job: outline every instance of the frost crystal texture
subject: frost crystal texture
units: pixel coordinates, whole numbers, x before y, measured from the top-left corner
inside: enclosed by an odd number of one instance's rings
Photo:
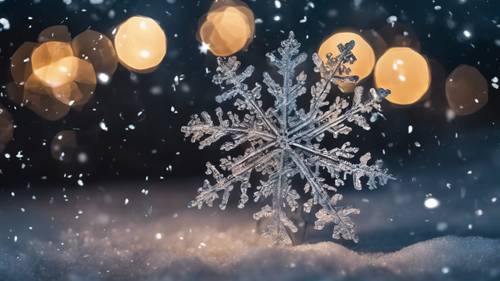
[[[364,94],[362,87],[356,87],[352,102],[337,96],[332,104],[326,100],[332,86],[344,82],[355,82],[358,78],[350,75],[349,67],[356,59],[352,52],[354,41],[339,45],[340,55],[334,57],[330,54],[325,65],[317,54],[313,55],[314,69],[322,78],[310,89],[309,110],[299,108],[297,98],[307,93],[305,72],[297,73],[297,67],[306,60],[307,55],[299,52],[300,44],[291,32],[288,39],[282,42],[276,54],[268,52],[267,56],[281,78],[281,83],[276,82],[267,71],[263,73],[263,81],[268,93],[274,98],[274,106],[266,108],[261,96],[262,86],[257,83],[252,89],[245,82],[255,72],[252,65],[240,72],[240,63],[235,57],[218,58],[217,72],[212,81],[223,89],[223,93],[215,98],[218,103],[232,101],[237,111],[224,113],[220,107],[216,109],[216,121],[205,111],[200,116],[194,115],[187,126],[182,127],[182,132],[194,142],[199,142],[200,149],[222,141],[220,149],[224,151],[240,150],[245,152],[239,157],[228,156],[220,160],[219,168],[208,162],[206,174],[211,176],[213,180],[205,180],[196,199],[191,202],[192,207],[212,206],[215,200],[221,197],[220,209],[225,209],[231,192],[235,186],[239,186],[241,193],[238,207],[243,208],[249,199],[248,190],[252,187],[251,177],[258,179],[260,183],[254,188],[253,201],[272,201],[272,206],[266,205],[254,215],[255,219],[269,218],[270,222],[265,231],[278,244],[290,243],[288,231],[297,232],[297,227],[286,214],[301,208],[308,214],[317,204],[320,208],[315,214],[316,219],[314,228],[320,230],[330,223],[334,225],[332,238],[358,241],[351,215],[360,213],[357,208],[337,206],[342,197],[337,190],[344,185],[347,178],[351,177],[355,189],[361,190],[363,177],[367,179],[367,185],[370,190],[385,184],[391,177],[382,166],[382,161],[378,160],[373,164],[369,164],[371,157],[369,152],[359,157],[359,163],[353,163],[359,149],[347,142],[333,149],[325,148],[323,143],[328,139],[336,141],[340,135],[348,135],[352,130],[351,126],[357,126],[365,130],[371,130],[366,115],[376,117],[381,109],[380,102],[389,92],[382,89],[371,89],[369,94]],[[294,188],[297,184],[294,178],[300,179],[304,182],[302,194],[311,196],[306,202],[301,201],[299,192]]]

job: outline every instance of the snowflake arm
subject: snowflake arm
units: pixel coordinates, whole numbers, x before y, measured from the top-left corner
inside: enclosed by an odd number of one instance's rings
[[[337,85],[341,83],[354,83],[358,81],[358,77],[353,75],[349,75],[351,71],[349,65],[355,62],[357,58],[352,54],[352,50],[354,47],[354,41],[351,41],[346,44],[339,44],[338,49],[339,47],[340,54],[334,57],[331,53],[327,54],[327,61],[325,64],[317,54],[313,54],[313,62],[315,66],[314,71],[321,74],[321,78],[315,85],[311,87],[311,98],[312,98],[309,112],[306,117],[307,122],[302,122],[296,127],[292,129],[290,133],[293,134],[298,131],[307,126],[317,119],[322,112],[321,108],[324,106],[329,104],[326,100],[327,96],[332,88],[332,84]]]
[[[198,195],[190,204],[191,207],[197,207],[200,209],[205,204],[211,208],[213,205],[213,200],[220,198],[219,193],[223,191],[223,197],[222,201],[219,205],[220,209],[225,209],[229,197],[229,193],[233,190],[234,186],[239,183],[244,185],[241,196],[240,206],[243,207],[247,200],[246,190],[249,184],[250,173],[253,169],[257,169],[270,161],[276,156],[276,151],[269,154],[263,154],[260,158],[256,159],[245,166],[241,166],[237,169],[233,169],[232,174],[225,176],[212,164],[209,162],[206,164],[207,168],[206,175],[211,175],[215,183],[213,184],[207,179],[205,179],[203,186],[198,189]],[[220,164],[225,167],[227,164]]]
[[[199,148],[202,149],[213,144],[225,136],[231,136],[234,142],[234,144],[227,143],[221,147],[221,150],[229,151],[240,144],[256,139],[275,140],[274,136],[264,131],[258,126],[254,126],[251,120],[240,121],[238,117],[231,112],[227,114],[229,119],[224,119],[222,109],[217,107],[216,112],[219,123],[218,125],[215,124],[210,115],[206,112],[201,112],[201,117],[195,114],[187,126],[183,126],[181,130],[186,136],[191,136],[191,143],[199,142]]]
[[[313,202],[322,206],[322,208],[316,214],[317,220],[315,223],[315,229],[321,230],[328,224],[332,223],[335,225],[332,236],[335,240],[341,238],[348,240],[358,241],[357,235],[355,233],[355,226],[349,216],[351,214],[358,214],[360,210],[353,208],[340,208],[336,209],[334,206],[343,198],[340,194],[335,194],[331,199],[324,187],[317,181],[318,177],[318,173],[313,173],[307,165],[302,162],[302,158],[296,153],[292,151],[291,156],[295,164],[300,170],[302,175],[304,176],[311,187],[311,191],[313,195]]]
[[[260,98],[261,85],[258,85],[249,92],[247,84],[243,83],[246,79],[252,76],[254,70],[253,66],[247,67],[244,71],[239,74],[237,72],[240,66],[240,62],[235,57],[225,58],[218,57],[218,63],[217,74],[214,75],[213,82],[222,87],[225,85],[232,86],[231,88],[220,95],[216,97],[216,101],[220,103],[238,97],[244,98],[243,100],[237,99],[234,104],[240,111],[245,109],[249,111],[265,124],[267,128],[277,135],[278,132],[277,128],[271,123],[266,115],[262,110],[262,102]]]
[[[377,182],[381,185],[385,185],[389,179],[395,179],[387,173],[387,169],[383,169],[381,160],[377,160],[374,165],[368,165],[368,162],[371,158],[371,154],[367,153],[360,157],[360,164],[353,164],[347,160],[354,158],[354,153],[358,152],[357,148],[350,147],[350,143],[346,142],[341,149],[336,148],[330,151],[325,149],[319,150],[314,147],[310,147],[295,143],[292,143],[292,146],[298,148],[312,157],[308,158],[310,163],[315,163],[319,166],[327,170],[332,178],[337,179],[336,186],[344,185],[345,175],[352,175],[352,179],[354,184],[354,188],[358,190],[362,189],[361,179],[364,177],[368,177],[367,184],[370,190],[378,188]]]

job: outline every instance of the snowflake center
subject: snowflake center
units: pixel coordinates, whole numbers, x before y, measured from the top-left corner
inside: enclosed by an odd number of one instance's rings
[[[290,148],[290,144],[288,138],[284,137],[286,138],[280,138],[279,141],[279,147],[284,150],[289,150]]]

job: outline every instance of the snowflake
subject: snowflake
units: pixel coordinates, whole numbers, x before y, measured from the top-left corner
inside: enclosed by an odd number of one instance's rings
[[[314,228],[320,230],[329,224],[334,224],[332,238],[358,241],[351,215],[360,213],[357,208],[337,206],[342,197],[338,190],[350,176],[356,190],[361,190],[363,177],[367,179],[367,186],[371,190],[385,184],[392,178],[382,166],[382,161],[378,160],[373,164],[369,164],[371,157],[369,152],[361,156],[358,164],[352,161],[359,149],[346,142],[339,147],[328,149],[323,147],[327,139],[336,141],[339,136],[350,134],[352,124],[368,131],[371,127],[365,116],[370,114],[373,122],[380,113],[380,103],[390,92],[382,89],[371,89],[369,94],[364,94],[362,87],[356,87],[352,101],[337,96],[331,105],[327,98],[333,85],[357,81],[357,76],[350,76],[350,66],[356,59],[352,52],[354,41],[338,45],[340,53],[337,57],[329,54],[325,65],[317,54],[313,54],[314,71],[320,74],[321,79],[311,87],[309,107],[307,111],[299,107],[298,97],[306,94],[306,75],[303,71],[296,75],[297,67],[307,59],[307,55],[299,52],[300,45],[291,31],[289,38],[282,42],[277,54],[268,53],[267,57],[282,78],[282,83],[278,84],[267,71],[263,73],[263,81],[274,100],[274,106],[266,108],[261,96],[262,87],[258,82],[251,88],[245,82],[254,73],[254,66],[249,66],[240,72],[240,63],[235,57],[218,58],[217,72],[212,82],[222,87],[223,93],[215,97],[218,103],[232,100],[238,114],[230,111],[225,114],[221,108],[216,109],[217,122],[206,112],[193,116],[189,124],[181,129],[186,137],[191,137],[192,142],[199,142],[199,150],[222,141],[220,149],[224,151],[245,151],[239,156],[227,156],[221,159],[218,167],[210,163],[206,164],[206,174],[212,176],[213,180],[206,180],[189,206],[201,208],[205,204],[211,207],[216,199],[221,198],[220,208],[225,209],[234,186],[239,186],[241,193],[238,207],[243,208],[249,199],[248,191],[257,177],[259,182],[253,193],[253,201],[272,201],[272,206],[266,205],[254,215],[254,219],[270,218],[265,232],[279,244],[286,244],[291,242],[288,232],[296,232],[298,228],[287,214],[302,208],[305,213],[310,213],[314,205],[318,205]],[[301,201],[299,192],[292,187],[297,185],[294,177],[304,182],[302,194],[311,197],[306,202]]]

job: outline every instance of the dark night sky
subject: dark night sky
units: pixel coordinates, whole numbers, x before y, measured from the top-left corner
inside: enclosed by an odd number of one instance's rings
[[[199,152],[196,146],[184,140],[179,128],[187,122],[191,114],[204,110],[211,111],[217,106],[213,100],[217,90],[204,68],[214,69],[216,59],[211,55],[200,54],[195,36],[199,19],[209,8],[211,1],[114,1],[104,1],[103,5],[93,5],[86,1],[75,1],[69,6],[60,1],[40,0],[36,1],[6,0],[0,4],[0,18],[8,18],[11,29],[0,31],[0,87],[10,82],[9,58],[24,41],[36,41],[38,33],[48,26],[59,24],[67,25],[74,36],[88,28],[110,35],[113,28],[132,15],[144,15],[156,19],[166,31],[168,38],[168,55],[159,68],[151,74],[133,75],[123,67],[119,68],[108,85],[98,85],[95,96],[81,111],[73,109],[64,119],[55,122],[45,121],[27,109],[17,107],[6,98],[5,88],[0,88],[2,105],[8,108],[16,124],[14,139],[3,152],[14,156],[22,150],[23,159],[0,157],[0,191],[22,190],[28,186],[48,186],[57,188],[75,185],[78,174],[82,173],[85,183],[119,181],[154,181],[190,177],[201,178],[206,160],[215,160],[219,154],[215,148]],[[334,1],[330,0],[314,1],[314,7],[306,9],[308,1],[283,1],[282,9],[276,9],[272,0],[246,1],[263,23],[256,25],[256,37],[247,52],[237,53],[243,63],[253,63],[257,68],[257,75],[268,68],[264,54],[276,48],[289,30],[294,30],[307,53],[312,54],[326,36],[341,28],[366,29],[379,30],[387,26],[387,18],[392,15],[414,32],[420,43],[421,53],[443,66],[441,74],[436,71],[429,99],[413,106],[400,108],[384,103],[386,121],[378,122],[372,132],[355,137],[379,157],[383,157],[386,164],[394,174],[403,173],[402,184],[418,181],[419,175],[437,171],[436,182],[454,181],[464,183],[478,180],[467,175],[468,170],[474,169],[474,176],[483,175],[498,182],[498,176],[491,172],[500,169],[500,92],[490,87],[489,102],[481,111],[472,115],[457,118],[450,122],[446,120],[446,100],[444,94],[444,78],[459,64],[475,65],[489,82],[494,76],[500,76],[499,61],[500,43],[495,44],[495,39],[500,40],[499,16],[500,2],[496,1],[433,1]],[[63,163],[51,157],[50,146],[51,139],[61,130],[75,130],[80,148],[89,156],[86,163]],[[173,91],[174,77],[183,75],[184,79]],[[472,31],[472,38],[465,40],[461,34],[466,29]],[[98,127],[103,120],[110,129],[106,132]],[[162,94],[152,94],[152,88],[162,88]],[[408,134],[408,125],[414,126],[414,133]],[[281,15],[281,22],[272,20],[275,15]],[[452,29],[446,24],[451,20],[456,24]],[[307,15],[307,23],[298,22]],[[113,18],[108,17],[111,10],[116,14]],[[132,123],[136,130],[126,130]],[[435,5],[440,5],[442,9],[436,10]],[[171,164],[173,171],[166,171]],[[382,148],[388,153],[382,156]]]

